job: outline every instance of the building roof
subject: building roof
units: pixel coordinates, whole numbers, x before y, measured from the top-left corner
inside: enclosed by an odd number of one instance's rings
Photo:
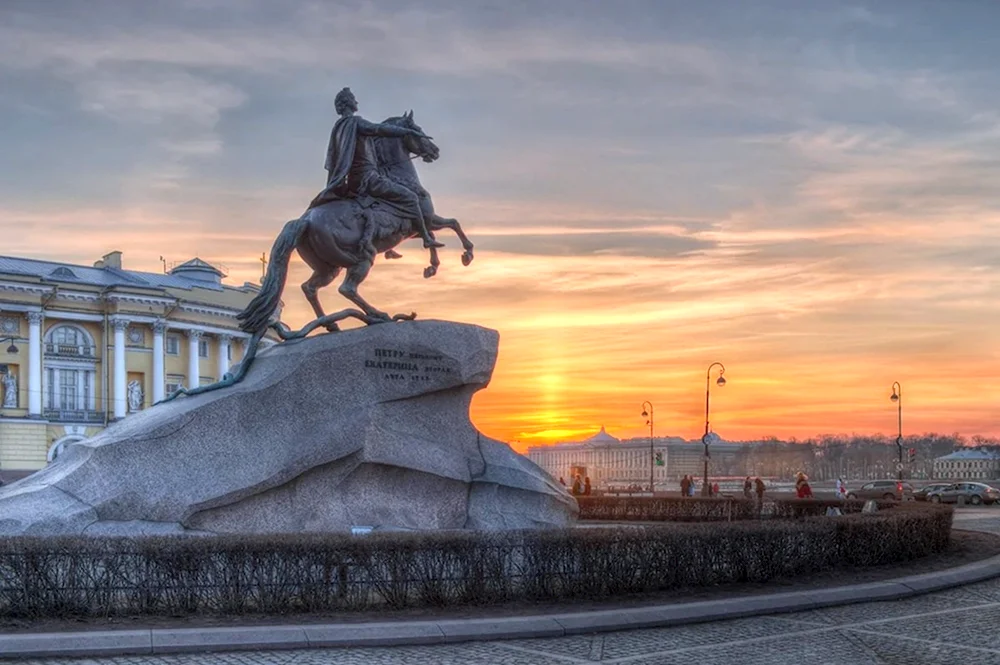
[[[947,455],[935,459],[938,461],[961,461],[990,460],[1000,460],[1000,451],[977,449],[961,449]]]
[[[184,269],[173,274],[166,274],[136,271],[106,266],[101,268],[18,257],[0,256],[0,274],[19,275],[49,281],[55,281],[102,287],[120,286],[124,287],[189,289],[198,288],[219,291],[240,288],[197,278],[197,272],[185,274]],[[196,258],[181,265],[198,270],[218,270],[206,262]]]
[[[583,440],[582,443],[595,445],[604,444],[610,444],[619,443],[621,440],[607,433],[603,424],[599,432]]]

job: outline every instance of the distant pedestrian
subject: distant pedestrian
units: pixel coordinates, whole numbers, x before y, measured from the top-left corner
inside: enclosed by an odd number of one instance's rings
[[[691,481],[688,475],[684,475],[680,482],[681,496],[685,497],[689,496],[689,492],[691,484]]]
[[[584,478],[584,485],[583,494],[587,496],[591,495],[591,481],[588,475],[587,477]]]
[[[696,480],[692,477],[690,477],[689,482],[689,488],[688,495],[693,498],[696,494]]]
[[[580,475],[576,475],[572,487],[572,493],[575,497],[581,495],[582,491],[582,485]]]
[[[712,496],[718,496],[719,492],[719,486],[718,482],[717,482],[712,485]]]
[[[836,495],[838,500],[845,500],[847,492],[846,485],[842,479],[843,478],[838,478],[836,482]]]
[[[753,490],[753,484],[749,475],[745,479],[743,486],[743,491],[744,497],[748,499],[752,498]]]
[[[807,477],[804,473],[800,472],[797,474],[796,489],[797,497],[801,499],[810,499],[814,498]]]
[[[765,484],[760,477],[756,477],[754,483],[758,501],[762,503],[764,495],[766,489]]]

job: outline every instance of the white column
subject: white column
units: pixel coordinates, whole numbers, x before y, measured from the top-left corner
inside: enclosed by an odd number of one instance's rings
[[[41,332],[43,317],[43,312],[28,312],[27,316],[29,323],[28,385],[28,417],[42,417],[42,355]]]
[[[164,336],[167,326],[165,321],[156,321],[153,325],[153,366],[152,389],[152,403],[156,403],[164,399],[165,395],[165,376],[164,365],[165,359],[164,340]]]
[[[125,338],[125,332],[128,326],[128,321],[116,317],[111,322],[114,332],[114,362],[113,367],[114,371],[113,386],[113,417],[117,419],[124,418],[127,413],[126,385],[127,381]]]
[[[230,365],[229,360],[229,353],[232,336],[227,334],[220,334],[218,337],[218,346],[217,351],[218,355],[217,362],[217,380],[221,380],[228,370]]]
[[[76,387],[77,393],[76,403],[73,407],[83,410],[87,410],[89,406],[85,398],[85,392],[84,388],[86,377],[86,372],[82,370],[78,370],[76,375],[77,379],[77,383]]]
[[[188,354],[188,371],[187,376],[188,388],[193,388],[198,387],[200,383],[199,358],[199,341],[203,333],[198,330],[188,330],[187,333],[189,345]]]

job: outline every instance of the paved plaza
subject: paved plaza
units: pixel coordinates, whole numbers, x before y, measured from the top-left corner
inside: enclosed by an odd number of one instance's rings
[[[877,602],[795,613],[658,629],[647,629],[557,638],[465,643],[428,646],[306,650],[73,659],[30,659],[4,662],[38,665],[285,665],[359,665],[446,664],[475,665],[545,665],[565,663],[633,663],[637,665],[748,665],[752,664],[837,665],[897,664],[928,665],[974,662],[978,665],[1000,664],[1000,578],[989,581],[899,601]],[[1000,508],[958,509],[955,527],[1000,533]]]

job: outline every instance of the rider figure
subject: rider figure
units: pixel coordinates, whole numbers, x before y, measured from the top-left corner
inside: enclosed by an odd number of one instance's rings
[[[397,137],[414,136],[420,138],[429,138],[421,132],[413,129],[382,123],[372,123],[357,115],[358,103],[350,89],[345,87],[335,97],[335,109],[340,117],[332,130],[326,164],[328,175],[327,188],[314,199],[310,208],[332,200],[362,196],[369,196],[375,199],[386,201],[408,216],[416,219],[418,232],[425,248],[445,246],[432,238],[427,229],[417,194],[379,173],[372,137]]]

